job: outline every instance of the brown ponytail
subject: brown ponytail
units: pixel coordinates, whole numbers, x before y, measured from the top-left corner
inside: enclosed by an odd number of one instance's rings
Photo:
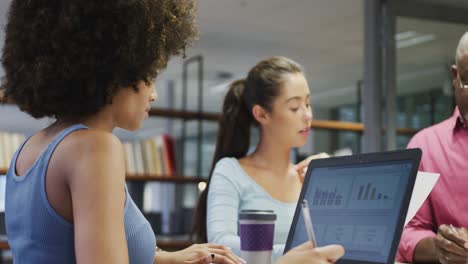
[[[193,228],[193,233],[195,234],[197,242],[203,243],[207,242],[206,225],[206,208],[208,191],[212,173],[217,162],[224,157],[231,157],[240,158],[246,155],[250,144],[250,129],[252,117],[247,107],[244,102],[243,95],[245,88],[245,79],[241,79],[233,82],[230,87],[224,99],[223,113],[219,122],[219,128],[214,156],[212,163],[211,169],[205,190],[201,193],[196,210]]]

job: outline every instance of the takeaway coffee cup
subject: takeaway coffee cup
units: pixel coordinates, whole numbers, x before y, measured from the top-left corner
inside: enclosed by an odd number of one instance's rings
[[[271,264],[271,260],[273,247],[275,222],[276,220],[276,214],[271,210],[242,210],[239,214],[239,231],[241,243],[240,242],[241,250],[241,256],[248,264]]]

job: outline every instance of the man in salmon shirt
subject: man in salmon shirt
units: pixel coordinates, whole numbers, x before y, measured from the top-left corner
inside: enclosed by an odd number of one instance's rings
[[[468,263],[468,234],[467,230],[468,224],[468,31],[461,38],[456,51],[455,62],[451,69],[453,83],[457,106],[452,117],[440,123],[423,130],[413,137],[407,148],[422,148],[423,154],[420,166],[421,171],[440,173],[440,178],[429,196],[415,216],[404,229],[398,252],[398,260],[402,262],[425,263],[429,262],[452,263]]]

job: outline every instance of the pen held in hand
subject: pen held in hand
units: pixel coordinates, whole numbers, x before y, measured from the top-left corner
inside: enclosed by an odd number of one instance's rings
[[[452,232],[459,238],[465,241],[464,246],[465,249],[468,249],[468,239],[467,235],[463,232],[463,233],[461,232],[451,224],[450,223],[449,227]]]
[[[301,203],[303,217],[306,229],[309,239],[309,240],[312,244],[314,248],[318,246],[317,245],[314,232],[312,223],[309,209],[308,204],[306,199],[303,199],[303,200]]]

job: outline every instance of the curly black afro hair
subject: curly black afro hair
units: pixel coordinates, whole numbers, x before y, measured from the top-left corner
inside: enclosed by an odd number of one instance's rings
[[[6,98],[16,103],[24,111],[36,118],[48,116],[59,118],[80,118],[92,115],[111,102],[113,97],[119,89],[130,86],[137,90],[136,85],[139,81],[151,82],[160,70],[165,68],[170,57],[184,53],[185,47],[195,40],[198,33],[195,22],[195,4],[193,0],[13,0],[10,7],[2,58],[2,63],[6,73],[3,83]]]

